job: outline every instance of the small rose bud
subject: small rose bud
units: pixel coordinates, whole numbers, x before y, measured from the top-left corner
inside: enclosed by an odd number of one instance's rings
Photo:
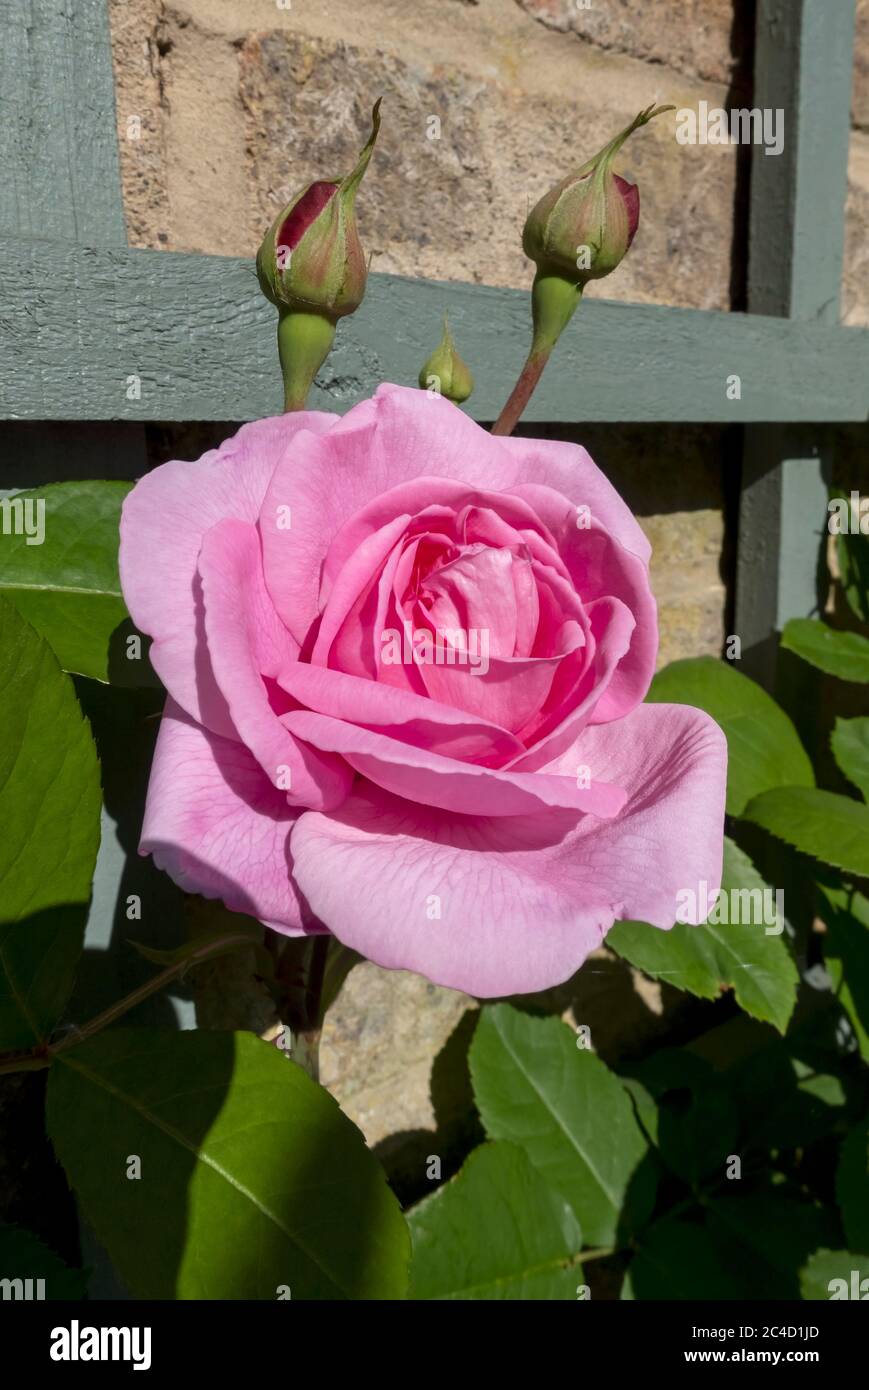
[[[609,274],[622,261],[635,235],[639,220],[639,189],[612,172],[612,161],[631,133],[674,106],[646,108],[593,158],[571,173],[542,198],[528,215],[523,232],[523,248],[537,268],[532,288],[532,345],[519,379],[493,427],[494,435],[510,435],[538,382],[553,349],[580,302],[586,283]]]
[[[470,397],[474,388],[474,381],[472,373],[458,352],[449,329],[448,319],[445,313],[443,334],[440,344],[430,356],[420,372],[419,387],[438,393],[458,405]]]
[[[379,99],[372,110],[372,132],[352,172],[342,179],[315,180],[292,199],[275,220],[265,235],[257,256],[257,272],[262,293],[279,309],[278,344],[284,382],[286,411],[302,409],[315,376],[331,348],[338,319],[356,310],[364,297],[368,270],[356,223],[355,199],[375,144],[380,126]]]
[[[639,223],[639,188],[611,171],[613,160],[630,135],[656,116],[675,108],[651,106],[643,111],[593,158],[567,176],[538,202],[527,218],[523,234],[523,246],[526,254],[544,274],[557,274],[578,287],[607,275],[620,263],[630,246]]]
[[[295,196],[274,221],[263,239],[257,258],[257,271],[263,293],[280,309],[319,312],[334,320],[356,310],[363,299],[367,280],[367,266],[356,223],[355,199],[375,144],[380,126],[379,99],[372,110],[372,132],[352,172],[342,179],[316,180]]]

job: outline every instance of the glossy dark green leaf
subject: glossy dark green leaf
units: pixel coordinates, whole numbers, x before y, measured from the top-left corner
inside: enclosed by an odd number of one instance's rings
[[[869,1256],[844,1250],[819,1249],[810,1256],[800,1272],[800,1285],[802,1298],[807,1301],[869,1300]]]
[[[480,1300],[534,1300],[575,1299],[583,1275],[577,1260],[583,1236],[569,1204],[543,1178],[522,1150],[512,1144],[500,1142],[481,1146],[470,1155],[459,1174],[420,1203],[408,1214],[413,1242],[411,1293],[417,1299]]]
[[[734,1300],[743,1296],[739,1277],[722,1267],[720,1253],[714,1238],[701,1224],[678,1218],[665,1217],[647,1230],[641,1240],[638,1251],[630,1266],[621,1298],[646,1301],[663,1300]]]
[[[869,1062],[869,899],[857,890],[828,884],[820,884],[819,909],[827,928],[824,940],[824,961],[831,978],[835,994],[853,1026],[856,1043],[865,1060]]]
[[[800,1297],[799,1272],[815,1249],[834,1244],[841,1235],[836,1213],[807,1199],[801,1200],[781,1189],[772,1186],[762,1193],[716,1197],[707,1207],[707,1228],[719,1247],[723,1266],[740,1275],[745,1297],[751,1299],[796,1299]],[[733,1181],[730,1186],[736,1190],[740,1183]]]
[[[850,719],[838,718],[831,738],[831,745],[837,765],[847,780],[859,789],[865,801],[869,801],[869,717],[864,716]]]
[[[272,974],[273,961],[263,944],[263,925],[241,914],[234,914],[219,908],[219,917],[215,925],[203,927],[181,945],[167,949],[157,949],[131,939],[130,943],[140,955],[155,965],[169,967],[181,965],[193,968],[201,959],[214,960],[219,956],[243,949],[253,951],[259,973]]]
[[[45,1281],[40,1289],[36,1283],[30,1296],[51,1301],[84,1299],[86,1290],[86,1277],[83,1271],[69,1268],[55,1252],[30,1231],[13,1225],[0,1225],[0,1280]],[[18,1293],[13,1283],[13,1293],[19,1298],[23,1298],[27,1288]]]
[[[727,737],[728,753],[727,812],[739,816],[749,800],[767,789],[783,785],[814,785],[814,773],[791,720],[761,687],[725,662],[711,657],[677,660],[657,673],[646,698],[651,702],[693,705],[705,710],[718,722]]]
[[[766,1156],[770,1150],[778,1151],[805,1147],[833,1133],[845,1121],[849,1098],[841,1076],[806,1063],[794,1053],[792,1039],[786,1038],[749,1055],[727,1073],[730,1090],[738,1110],[744,1145],[754,1153]]]
[[[869,1119],[865,1118],[850,1132],[843,1143],[836,1178],[836,1196],[841,1210],[846,1239],[850,1249],[862,1251],[869,1256]]]
[[[47,1107],[48,1132],[88,1219],[132,1293],[141,1298],[214,1299],[391,1299],[405,1296],[409,1255],[408,1229],[377,1160],[332,1097],[279,1051],[250,1034],[112,1029],[58,1055],[50,1072]],[[129,1177],[132,1157],[139,1157],[141,1177]]]
[[[726,1087],[710,1065],[702,1059],[681,1049],[662,1048],[640,1065],[631,1084],[631,1091],[640,1110],[641,1120],[667,1167],[692,1188],[708,1177],[723,1179],[737,1140],[738,1123],[735,1105]]]
[[[37,545],[24,532],[4,536],[0,593],[5,594],[50,644],[64,670],[107,681],[117,672],[123,684],[136,684],[138,676],[152,680],[145,656],[128,662],[119,633],[110,664],[111,635],[128,619],[118,574],[119,523],[122,504],[132,485],[116,481],[59,482],[18,494],[8,502],[34,521],[41,514],[44,537]]]
[[[785,623],[780,644],[811,665],[839,679],[860,683],[869,682],[869,640],[856,633],[835,630],[819,620],[795,618]]]
[[[627,922],[616,924],[607,935],[606,945],[646,974],[703,998],[713,999],[730,986],[743,1011],[784,1031],[794,1007],[799,976],[783,931],[779,931],[774,896],[745,853],[726,837],[722,885],[727,909],[717,908],[712,915],[722,919],[695,927],[679,923],[666,932],[643,923]],[[736,924],[723,918],[739,917]]]
[[[592,1051],[577,1047],[577,1037],[557,1018],[534,1018],[504,1003],[483,1009],[471,1047],[469,1058],[474,1095],[488,1136],[520,1144],[543,1177],[572,1204],[588,1245],[610,1245],[614,1240],[633,1179],[645,1180],[639,1173],[648,1146],[637,1122],[631,1101],[620,1081]]]
[[[0,596],[0,820],[0,883],[0,1048],[27,1048],[45,1039],[58,1021],[70,993],[82,947],[86,911],[99,841],[100,789],[99,768],[90,729],[78,706],[71,679],[62,672],[49,646],[8,601]]]
[[[869,807],[851,798],[818,788],[788,787],[766,792],[753,799],[745,809],[745,817],[801,852],[836,868],[860,876],[869,876]]]
[[[869,538],[860,528],[860,518],[850,506],[850,498],[836,488],[830,496],[843,500],[848,505],[847,518],[847,528],[836,533],[836,551],[839,585],[852,611],[861,622],[869,622]]]

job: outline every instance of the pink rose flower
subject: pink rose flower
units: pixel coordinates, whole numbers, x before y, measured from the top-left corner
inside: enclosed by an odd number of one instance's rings
[[[150,783],[141,846],[179,884],[289,934],[325,930],[383,967],[410,969],[480,997],[539,990],[569,978],[617,919],[640,919],[667,929],[676,917],[676,893],[703,880],[717,890],[722,863],[726,744],[718,725],[693,707],[642,703],[654,669],[658,631],[648,575],[649,545],[630,511],[584,450],[570,443],[492,437],[447,401],[417,390],[386,386],[344,417],[307,411],[252,423],[196,462],[171,461],[142,478],[125,502],[121,531],[122,586],[134,622],[154,639],[150,657],[168,692]]]

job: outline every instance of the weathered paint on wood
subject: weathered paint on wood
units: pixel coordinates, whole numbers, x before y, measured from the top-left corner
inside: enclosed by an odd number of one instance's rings
[[[835,326],[838,322],[844,232],[855,0],[758,0],[754,105],[783,109],[785,141],[782,154],[773,158],[757,150],[752,161],[748,300],[750,312],[787,316],[790,330],[809,323]],[[829,433],[822,430],[789,428],[747,432],[743,469],[737,561],[736,623],[749,672],[771,687],[775,683],[776,635],[791,616],[810,616],[817,608],[818,555],[826,514],[827,484],[831,468]],[[794,422],[807,417],[788,414],[779,419]],[[811,418],[819,423],[832,417],[817,412]]]
[[[128,249],[95,249],[0,238],[0,279],[8,294],[1,325],[0,414],[4,418],[87,419],[243,420],[277,413],[282,406],[275,340],[276,314],[259,292],[252,261]],[[524,417],[528,422],[638,421],[855,421],[869,416],[869,332],[746,315],[608,302],[589,297],[567,330]],[[373,274],[362,309],[339,325],[337,340],[310,403],[317,408],[344,410],[387,380],[415,386],[419,369],[440,336],[443,311],[448,308],[454,335],[478,382],[467,408],[478,420],[494,419],[523,360],[529,328],[529,299],[525,292]],[[741,378],[741,399],[728,399],[728,379],[735,373]]]
[[[0,0],[0,232],[78,244],[126,246],[115,118],[115,104],[106,0]]]
[[[780,156],[768,156],[758,149],[752,161],[749,218],[749,287],[751,312],[838,324],[841,288],[856,0],[758,0],[753,105],[784,111],[784,146]]]

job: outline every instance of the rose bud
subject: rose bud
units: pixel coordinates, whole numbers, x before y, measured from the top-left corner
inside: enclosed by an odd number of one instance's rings
[[[630,247],[639,223],[639,188],[611,171],[613,160],[630,135],[657,115],[675,108],[652,106],[643,111],[595,156],[577,170],[569,174],[538,202],[527,218],[523,234],[523,247],[527,256],[536,263],[541,272],[563,275],[571,284],[582,287],[590,280],[602,278],[616,268]]]
[[[443,334],[440,344],[430,356],[420,372],[419,379],[420,387],[445,397],[458,406],[469,398],[474,388],[474,379],[470,370],[458,352],[449,329],[448,319],[445,313]]]
[[[278,345],[285,386],[285,410],[302,409],[313,379],[331,347],[338,319],[356,310],[364,297],[368,270],[356,223],[355,198],[370,160],[380,126],[379,99],[372,110],[372,132],[352,172],[342,179],[316,180],[295,196],[272,223],[257,254],[257,273],[262,291],[279,310]]]
[[[564,178],[537,203],[528,216],[523,233],[523,250],[538,267],[532,290],[533,335],[532,348],[522,373],[492,432],[510,434],[528,402],[552,350],[579,303],[586,283],[607,276],[621,261],[632,243],[639,221],[639,188],[612,172],[612,162],[629,136],[656,116],[675,108],[651,106],[638,114],[631,123],[590,160]]]

